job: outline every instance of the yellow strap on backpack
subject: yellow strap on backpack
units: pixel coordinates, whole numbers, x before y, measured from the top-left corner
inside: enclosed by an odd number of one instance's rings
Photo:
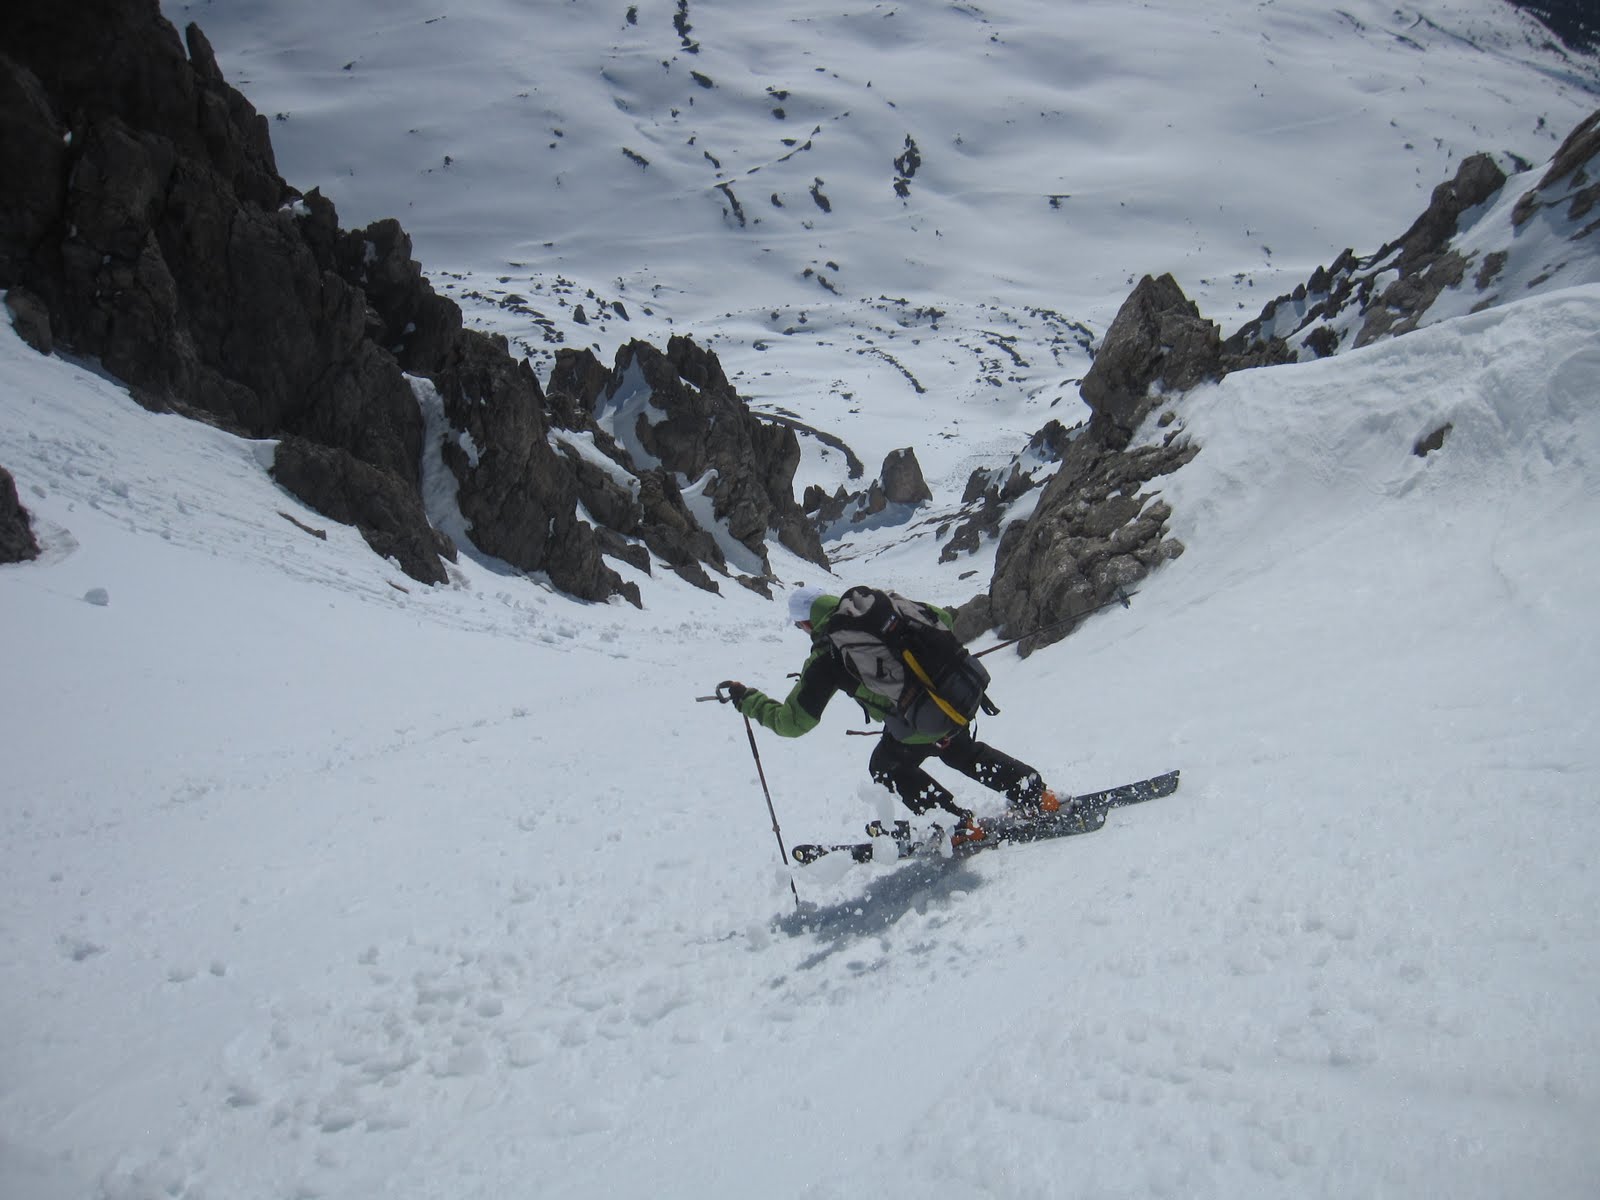
[[[932,680],[915,658],[908,648],[902,651],[902,657],[915,676],[925,687],[929,695],[940,709],[952,720],[962,727],[969,725],[970,721],[938,694],[934,687]]]

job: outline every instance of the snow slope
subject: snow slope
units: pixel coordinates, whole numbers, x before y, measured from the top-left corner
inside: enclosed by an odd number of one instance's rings
[[[741,721],[699,697],[730,676],[778,689],[806,649],[776,606],[738,587],[712,598],[663,572],[646,584],[646,607],[585,605],[466,557],[449,586],[425,589],[274,487],[261,468],[272,448],[144,409],[84,366],[36,356],[0,327],[0,450],[47,547],[42,563],[0,567],[0,753],[0,1196],[34,1198],[776,1196],[1590,1197],[1600,1176],[1600,892],[1593,608],[1600,515],[1600,284],[1569,286],[1321,362],[1241,373],[1174,402],[1199,457],[1164,486],[1188,552],[1148,581],[1136,600],[1028,659],[991,656],[1002,711],[982,731],[1070,791],[1182,766],[1178,795],[1117,814],[1098,835],[902,869],[825,863],[792,876],[806,909],[796,913]],[[882,806],[843,700],[808,739],[757,743],[788,841],[848,836]],[[927,542],[886,530],[860,537],[846,568],[935,599],[963,599],[981,559],[940,568]],[[957,394],[929,392],[922,429],[962,426],[945,453],[949,477],[1034,419],[1027,403],[976,412]],[[836,349],[794,340],[768,384],[797,413],[831,415],[806,389],[835,365]],[[863,445],[901,445],[910,407],[888,402],[845,417]],[[684,314],[705,303],[703,242],[668,243],[686,272]],[[1173,244],[1135,226],[1102,253],[1131,263]],[[1568,103],[1545,69],[1508,55],[1507,80]],[[1414,206],[1343,239],[1373,246],[1404,227]],[[1412,87],[1384,94],[1400,123],[1448,119],[1409,106]],[[1392,53],[1392,36],[1344,39],[1353,60]],[[1031,302],[996,269],[984,285],[1016,312]],[[694,5],[690,16],[710,55],[709,25],[730,6]],[[275,30],[340,11],[281,6]],[[1448,420],[1451,436],[1425,459],[1411,446]],[[815,568],[774,553],[782,577],[817,579]],[[893,17],[979,20],[955,7]],[[1491,5],[1429,7],[1491,21]],[[992,5],[988,20],[1050,9]],[[888,239],[867,267],[895,269]]]
[[[319,523],[264,479],[257,446],[138,408],[113,386],[1,336],[0,450],[40,518],[48,562],[0,569],[8,677],[4,873],[0,1191],[27,1197],[281,1196],[898,1195],[1589,1195],[1594,1181],[1600,942],[1593,621],[1598,287],[1585,287],[1448,323],[1334,361],[1240,375],[1183,401],[1183,420],[1207,448],[1170,486],[1192,548],[1122,612],[1025,663],[1002,658],[992,740],[1027,754],[1062,785],[1090,787],[1181,764],[1184,788],[1086,838],[898,872],[883,865],[799,872],[807,914],[795,917],[739,721],[692,698],[729,674],[777,683],[804,650],[755,596],[659,595],[650,615],[576,604],[467,562],[455,587],[409,592],[344,529],[314,540],[277,515]],[[809,740],[761,746],[789,839],[845,833],[876,808],[842,702]],[[1410,444],[1443,416],[1456,427],[1443,452],[1416,459]]]

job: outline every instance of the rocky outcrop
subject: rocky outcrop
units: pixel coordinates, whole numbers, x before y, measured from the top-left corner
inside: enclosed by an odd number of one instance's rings
[[[877,477],[864,490],[848,491],[841,484],[831,496],[815,484],[808,489],[802,504],[818,533],[824,536],[836,535],[841,527],[864,524],[875,521],[892,522],[907,520],[914,510],[932,500],[932,493],[926,482],[913,448],[907,447],[891,451],[886,455]]]
[[[943,544],[939,561],[947,563],[977,552],[985,540],[993,540],[999,536],[1007,513],[1014,502],[1052,477],[1067,447],[1083,430],[1070,431],[1053,419],[1033,437],[1026,448],[1007,466],[997,469],[977,469],[969,478],[962,497],[962,507],[956,518],[938,527],[937,536]]]
[[[793,432],[754,420],[711,355],[682,338],[661,352],[634,348],[628,361],[647,361],[674,415],[663,435],[661,465],[628,464],[615,474],[598,464],[628,458],[614,443],[592,455],[553,434],[586,428],[570,401],[607,372],[567,373],[553,400],[505,343],[464,329],[458,306],[434,293],[397,221],[342,231],[333,204],[315,191],[303,196],[278,176],[265,120],[224,80],[205,36],[192,24],[181,41],[153,0],[86,0],[69,6],[14,0],[0,54],[0,273],[19,331],[42,353],[59,346],[97,360],[143,403],[201,418],[250,437],[286,439],[277,478],[324,515],[356,524],[372,545],[420,581],[442,581],[447,547],[429,526],[419,498],[425,422],[406,374],[427,376],[440,394],[449,428],[438,449],[457,478],[460,507],[474,546],[584,599],[641,598],[604,559],[609,556],[648,573],[654,553],[701,586],[715,587],[705,568],[724,571],[721,549],[683,502],[675,472],[696,480],[713,470],[712,508],[764,572],[768,531],[819,563],[823,552],[789,491],[799,455]]]
[[[1166,532],[1171,511],[1149,484],[1183,465],[1199,451],[1176,430],[1133,448],[1133,436],[1167,395],[1248,367],[1322,356],[1410,331],[1433,314],[1442,295],[1456,296],[1452,311],[1474,310],[1526,294],[1526,287],[1591,281],[1600,243],[1600,112],[1573,130],[1537,184],[1510,206],[1492,204],[1509,180],[1498,161],[1486,154],[1467,158],[1453,179],[1436,187],[1428,207],[1404,234],[1365,259],[1348,252],[1224,341],[1169,276],[1142,279],[1109,328],[1080,389],[1093,414],[1085,426],[1068,434],[1060,465],[1027,520],[1004,524],[1008,502],[1026,490],[1018,461],[1003,488],[991,474],[974,478],[967,493],[967,518],[944,547],[947,562],[1001,530],[990,589],[961,609],[961,629],[971,635],[996,626],[1008,637],[1023,636],[1023,653],[1069,632],[1078,619],[1183,550]],[[1474,226],[1471,252],[1462,249],[1463,220],[1481,221],[1492,207],[1506,226],[1498,230]],[[1420,455],[1443,447],[1448,425],[1416,444]],[[1519,236],[1534,220],[1548,223],[1541,237]],[[1501,276],[1521,281],[1514,290],[1499,287]]]
[[[1114,318],[1079,389],[1092,412],[1090,435],[1098,442],[1110,448],[1125,447],[1157,399],[1152,390],[1181,391],[1221,374],[1221,335],[1216,325],[1202,317],[1170,274],[1155,278],[1145,275]]]
[[[552,444],[567,458],[577,480],[580,504],[602,524],[601,538],[607,554],[648,572],[654,555],[688,583],[715,592],[721,590],[707,567],[721,576],[729,574],[726,559],[715,537],[700,525],[687,506],[673,473],[658,468],[641,470],[595,417],[595,403],[613,383],[613,374],[588,349],[560,351],[549,381],[547,408],[553,425]]]
[[[38,557],[40,549],[33,533],[30,517],[20,501],[13,478],[8,471],[0,466],[0,564],[28,561]]]
[[[419,481],[422,423],[416,403],[395,360],[367,338],[368,305],[362,292],[319,265],[290,190],[277,175],[265,122],[223,79],[205,37],[191,25],[185,47],[154,4],[90,0],[66,8],[25,0],[12,12],[0,66],[0,121],[7,129],[1,177],[0,286],[20,286],[45,309],[53,342],[97,359],[145,404],[196,415],[254,438],[293,434],[334,447],[416,489]]]
[[[1575,127],[1564,141],[1536,187],[1520,197],[1512,215],[1513,225],[1520,230],[1538,213],[1546,209],[1564,210],[1564,217],[1569,222],[1581,225],[1573,239],[1586,239],[1600,229],[1600,150],[1600,110]]]
[[[54,352],[54,337],[51,329],[48,309],[40,298],[25,288],[18,286],[10,289],[5,295],[5,306],[13,327],[21,339],[40,354],[49,355]]]
[[[1561,286],[1564,276],[1580,283],[1592,278],[1594,259],[1600,248],[1600,116],[1599,111],[1574,127],[1537,183],[1517,197],[1507,219],[1504,205],[1495,203],[1511,180],[1505,168],[1524,174],[1530,166],[1512,156],[1474,155],[1463,161],[1454,178],[1435,188],[1428,208],[1404,234],[1365,258],[1348,249],[1296,290],[1269,303],[1259,317],[1228,338],[1222,351],[1227,369],[1236,369],[1261,356],[1293,361],[1326,356],[1409,332],[1438,317],[1443,299],[1452,298],[1442,310],[1451,315],[1485,309],[1520,297],[1531,286]],[[1545,237],[1524,237],[1530,221],[1546,222]],[[1499,227],[1486,227],[1492,209]],[[1471,238],[1462,221],[1472,219]]]
[[[890,452],[885,458],[880,473],[880,479],[884,498],[887,504],[906,505],[916,505],[932,500],[932,494],[925,480],[914,450],[908,447]]]
[[[418,494],[393,474],[354,458],[349,452],[290,435],[277,445],[271,475],[282,487],[310,507],[336,521],[356,527],[371,548],[382,557],[393,559],[408,575],[424,583],[445,583],[449,577],[439,560],[456,560],[456,549],[449,539],[428,526]]]
[[[756,419],[729,383],[716,356],[685,337],[673,337],[665,353],[637,339],[622,347],[602,389],[587,398],[589,415],[612,436],[634,472],[660,471],[692,483],[709,502],[711,519],[723,525],[731,539],[748,551],[761,576],[770,574],[766,548],[768,530],[775,532],[781,544],[810,561],[827,565],[820,541],[793,497],[793,478],[800,461],[799,443],[793,429]]]
[[[1427,209],[1402,236],[1363,259],[1347,248],[1329,268],[1321,268],[1292,294],[1270,301],[1260,316],[1230,337],[1222,349],[1230,370],[1257,364],[1257,360],[1288,361],[1324,356],[1414,330],[1444,290],[1461,285],[1471,263],[1451,245],[1463,215],[1492,197],[1508,179],[1493,158],[1481,153],[1463,161],[1454,179],[1436,186]]]
[[[1090,435],[1072,442],[1029,519],[1009,526],[1000,540],[986,617],[1006,638],[1023,638],[1018,650],[1024,655],[1066,636],[1080,619],[1139,582],[1157,566],[1182,554],[1183,545],[1165,535],[1172,511],[1147,485],[1180,467],[1195,455],[1197,447],[1178,442],[1129,450],[1110,447]]]
[[[1020,642],[1019,651],[1025,655],[1068,634],[1080,620],[1144,578],[1154,567],[1183,553],[1182,544],[1166,536],[1171,510],[1147,485],[1193,458],[1196,448],[1169,435],[1162,444],[1130,448],[1133,437],[1163,394],[1185,390],[1225,372],[1221,335],[1169,276],[1143,278],[1116,315],[1080,388],[1092,414],[1087,424],[1069,432],[1052,421],[1001,481],[974,475],[966,499],[979,507],[945,547],[942,557],[947,562],[999,527],[1007,504],[1033,487],[1040,464],[1059,461],[1029,517],[1003,527],[988,594],[962,607],[959,625],[964,633],[975,634],[983,623]]]
[[[1402,238],[1379,251],[1378,258],[1399,277],[1376,293],[1375,301],[1362,306],[1366,317],[1352,344],[1356,347],[1412,330],[1445,288],[1459,285],[1466,272],[1466,259],[1449,245],[1465,212],[1492,197],[1506,182],[1506,175],[1487,153],[1466,158],[1454,179],[1436,186],[1429,206]]]
[[[605,563],[595,529],[578,514],[576,480],[565,459],[551,447],[541,388],[526,361],[512,359],[501,344],[483,334],[468,331],[454,340],[447,360],[435,376],[450,427],[465,436],[447,438],[441,447],[445,462],[459,482],[458,502],[478,548],[525,570],[547,572],[555,586],[583,599],[600,600],[619,594],[639,605],[639,592]]]

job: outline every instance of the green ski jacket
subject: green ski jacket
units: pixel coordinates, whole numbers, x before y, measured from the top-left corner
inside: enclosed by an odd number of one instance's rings
[[[812,649],[800,671],[799,678],[784,700],[780,701],[756,689],[750,689],[737,707],[741,713],[783,737],[799,737],[809,732],[819,724],[824,709],[837,692],[846,692],[860,705],[869,720],[881,721],[892,709],[892,701],[861,684],[848,673],[828,636],[828,625],[839,606],[840,596],[823,595],[813,603],[810,618],[812,626]],[[954,615],[942,608],[930,606],[947,627],[954,627]],[[938,739],[929,736],[909,740],[930,742]]]

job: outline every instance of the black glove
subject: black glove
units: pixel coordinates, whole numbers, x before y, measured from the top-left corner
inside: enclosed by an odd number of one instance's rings
[[[718,685],[717,691],[719,696],[725,702],[730,702],[737,707],[741,704],[750,689],[738,681],[724,681]]]

